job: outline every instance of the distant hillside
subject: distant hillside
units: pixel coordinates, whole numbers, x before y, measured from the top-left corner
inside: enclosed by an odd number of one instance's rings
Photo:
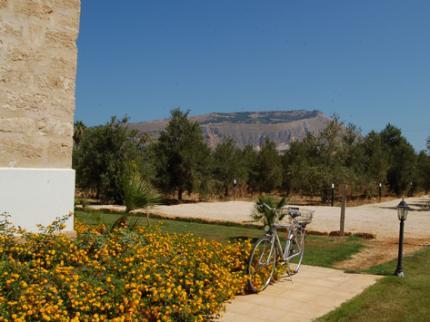
[[[290,111],[239,112],[227,113],[213,113],[191,117],[191,119],[199,123],[209,146],[213,148],[227,138],[231,138],[241,147],[247,145],[251,145],[257,148],[268,138],[277,144],[277,148],[281,151],[287,149],[290,143],[295,140],[302,140],[309,132],[314,133],[319,133],[328,123],[331,120],[321,112],[315,110],[311,111],[303,110],[294,110]],[[168,119],[147,122],[131,123],[130,128],[136,129],[141,132],[150,134],[157,137],[162,129],[168,124]]]

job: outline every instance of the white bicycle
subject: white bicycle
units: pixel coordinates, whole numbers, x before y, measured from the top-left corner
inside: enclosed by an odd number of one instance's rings
[[[313,215],[313,211],[307,210],[301,210],[296,207],[289,207],[278,210],[270,207],[266,204],[261,205],[272,211],[278,212],[279,218],[283,211],[287,211],[287,215],[290,219],[288,223],[284,224],[274,224],[265,226],[265,236],[259,239],[256,243],[253,249],[248,263],[249,287],[252,292],[259,292],[263,290],[270,284],[277,266],[286,265],[286,271],[289,276],[296,274],[299,270],[303,259],[304,251],[305,227],[311,222]],[[287,237],[283,248],[278,234],[278,229],[287,229]]]

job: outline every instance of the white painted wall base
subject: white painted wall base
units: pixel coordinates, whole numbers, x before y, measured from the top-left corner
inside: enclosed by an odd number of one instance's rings
[[[0,213],[8,212],[12,217],[12,221],[15,225],[20,226],[30,231],[37,231],[36,224],[48,225],[56,218],[67,214],[74,211],[75,176],[75,171],[71,169],[17,168],[8,168],[0,167]],[[67,223],[65,231],[73,231],[73,217]]]

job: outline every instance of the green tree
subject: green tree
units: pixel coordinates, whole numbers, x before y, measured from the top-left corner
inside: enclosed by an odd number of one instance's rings
[[[234,180],[241,182],[246,178],[246,170],[244,164],[242,160],[242,151],[236,147],[235,142],[231,139],[227,139],[216,147],[213,153],[213,167],[214,177],[222,186],[224,191],[224,195],[228,197],[229,192],[233,185]]]
[[[364,158],[361,162],[363,166],[363,171],[361,175],[364,181],[365,191],[366,195],[370,197],[377,195],[380,182],[383,186],[387,181],[387,175],[389,164],[387,153],[384,150],[381,137],[376,131],[371,131],[365,137],[361,145],[363,149]]]
[[[111,202],[119,203],[123,203],[124,197],[122,182],[124,174],[126,173],[129,162],[134,161],[140,165],[142,152],[144,148],[145,138],[136,131],[129,130],[127,126],[128,121],[127,117],[120,120],[113,116],[110,121],[104,125],[94,127],[86,128],[80,137],[79,144],[75,146],[73,157],[73,166],[76,171],[76,181],[79,188],[95,191],[98,198]]]
[[[155,149],[155,154],[157,158],[157,184],[164,192],[177,192],[178,200],[182,200],[184,190],[190,192],[200,188],[204,185],[208,175],[208,164],[210,164],[210,151],[203,139],[203,135],[198,123],[188,119],[188,112],[184,112],[178,108],[171,111],[171,118],[168,125],[161,133]]]
[[[363,137],[360,129],[353,124],[348,124],[343,131],[341,137],[341,148],[340,146],[341,161],[342,165],[346,167],[355,173],[362,173],[364,170],[364,162],[365,156],[363,144]]]
[[[421,151],[418,155],[417,160],[416,179],[418,187],[427,193],[430,191],[430,157],[425,151]]]
[[[251,188],[260,192],[270,192],[280,187],[282,183],[282,169],[281,160],[278,152],[276,149],[275,143],[266,138],[257,156],[256,163],[253,170],[252,177],[250,178]]]
[[[341,155],[342,139],[342,133],[344,129],[344,125],[337,115],[333,115],[332,119],[328,125],[321,132],[317,138],[318,142],[318,146],[317,148],[320,159],[320,161],[327,165],[328,167],[333,168],[337,165],[341,163],[342,153]]]
[[[408,190],[414,176],[416,161],[416,156],[415,151],[409,142],[402,135],[401,130],[390,124],[388,124],[380,134],[383,146],[388,156],[389,166],[387,173],[387,180],[391,191],[399,196]]]
[[[332,122],[317,136],[310,133],[307,136],[301,143],[297,141],[292,143],[289,150],[284,154],[283,159],[284,179],[283,186],[291,191],[304,195],[320,195],[323,201],[327,200],[329,186],[333,183],[338,183],[341,179],[342,169],[340,169],[341,152],[339,148],[341,141],[339,124],[337,119]]]
[[[327,201],[330,195],[331,185],[333,182],[337,188],[340,185],[347,185],[352,188],[359,189],[365,181],[362,176],[364,159],[364,149],[362,144],[363,140],[360,130],[352,124],[344,125],[336,115],[320,133],[316,135],[309,133],[303,141],[292,142],[288,151],[283,155],[282,160],[284,174],[283,187],[287,192],[293,191],[305,195],[320,195],[323,202]]]
[[[282,155],[281,160],[283,171],[283,177],[282,188],[288,193],[293,192],[305,194],[310,192],[312,185],[308,188],[303,180],[307,178],[305,173],[309,172],[308,168],[311,166],[311,162],[316,164],[315,158],[317,157],[316,148],[316,139],[310,132],[303,141],[293,141],[290,145],[289,149]]]
[[[364,165],[366,176],[373,182],[378,184],[381,183],[385,183],[388,169],[389,165],[387,160],[388,156],[384,150],[381,136],[375,131],[372,131],[368,133],[363,142],[364,156],[365,156]]]
[[[253,190],[252,185],[252,181],[255,176],[255,171],[257,163],[257,160],[258,154],[254,147],[250,145],[247,145],[242,149],[241,154],[241,158],[244,170],[244,180],[246,183],[248,187],[248,189]]]
[[[76,121],[74,125],[74,131],[73,136],[74,146],[77,147],[78,147],[81,141],[85,131],[87,128],[85,124],[81,121]]]

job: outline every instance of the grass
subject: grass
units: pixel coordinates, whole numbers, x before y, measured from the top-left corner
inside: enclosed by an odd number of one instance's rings
[[[320,318],[318,322],[327,321],[391,321],[395,322],[418,321],[429,321],[430,311],[430,248],[427,248],[412,255],[405,258],[404,265],[405,278],[399,278],[393,275],[396,265],[396,261],[391,261],[387,263],[373,267],[366,272],[370,273],[382,275],[387,275],[373,286],[366,289],[363,293],[344,304],[339,308]]]
[[[254,227],[243,227],[239,225],[210,224],[184,221],[154,218],[148,218],[151,224],[161,223],[161,230],[170,233],[190,233],[209,239],[224,242],[233,241],[247,238],[252,239],[257,239],[263,235],[262,229]],[[363,246],[363,240],[356,237],[336,237],[308,235],[306,238],[304,264],[328,267],[332,267],[336,262],[344,260],[360,250]],[[105,224],[112,225],[122,214],[96,212],[89,212],[75,211],[75,220],[88,225]],[[147,225],[146,217],[136,217],[130,221],[138,220],[138,224]]]

